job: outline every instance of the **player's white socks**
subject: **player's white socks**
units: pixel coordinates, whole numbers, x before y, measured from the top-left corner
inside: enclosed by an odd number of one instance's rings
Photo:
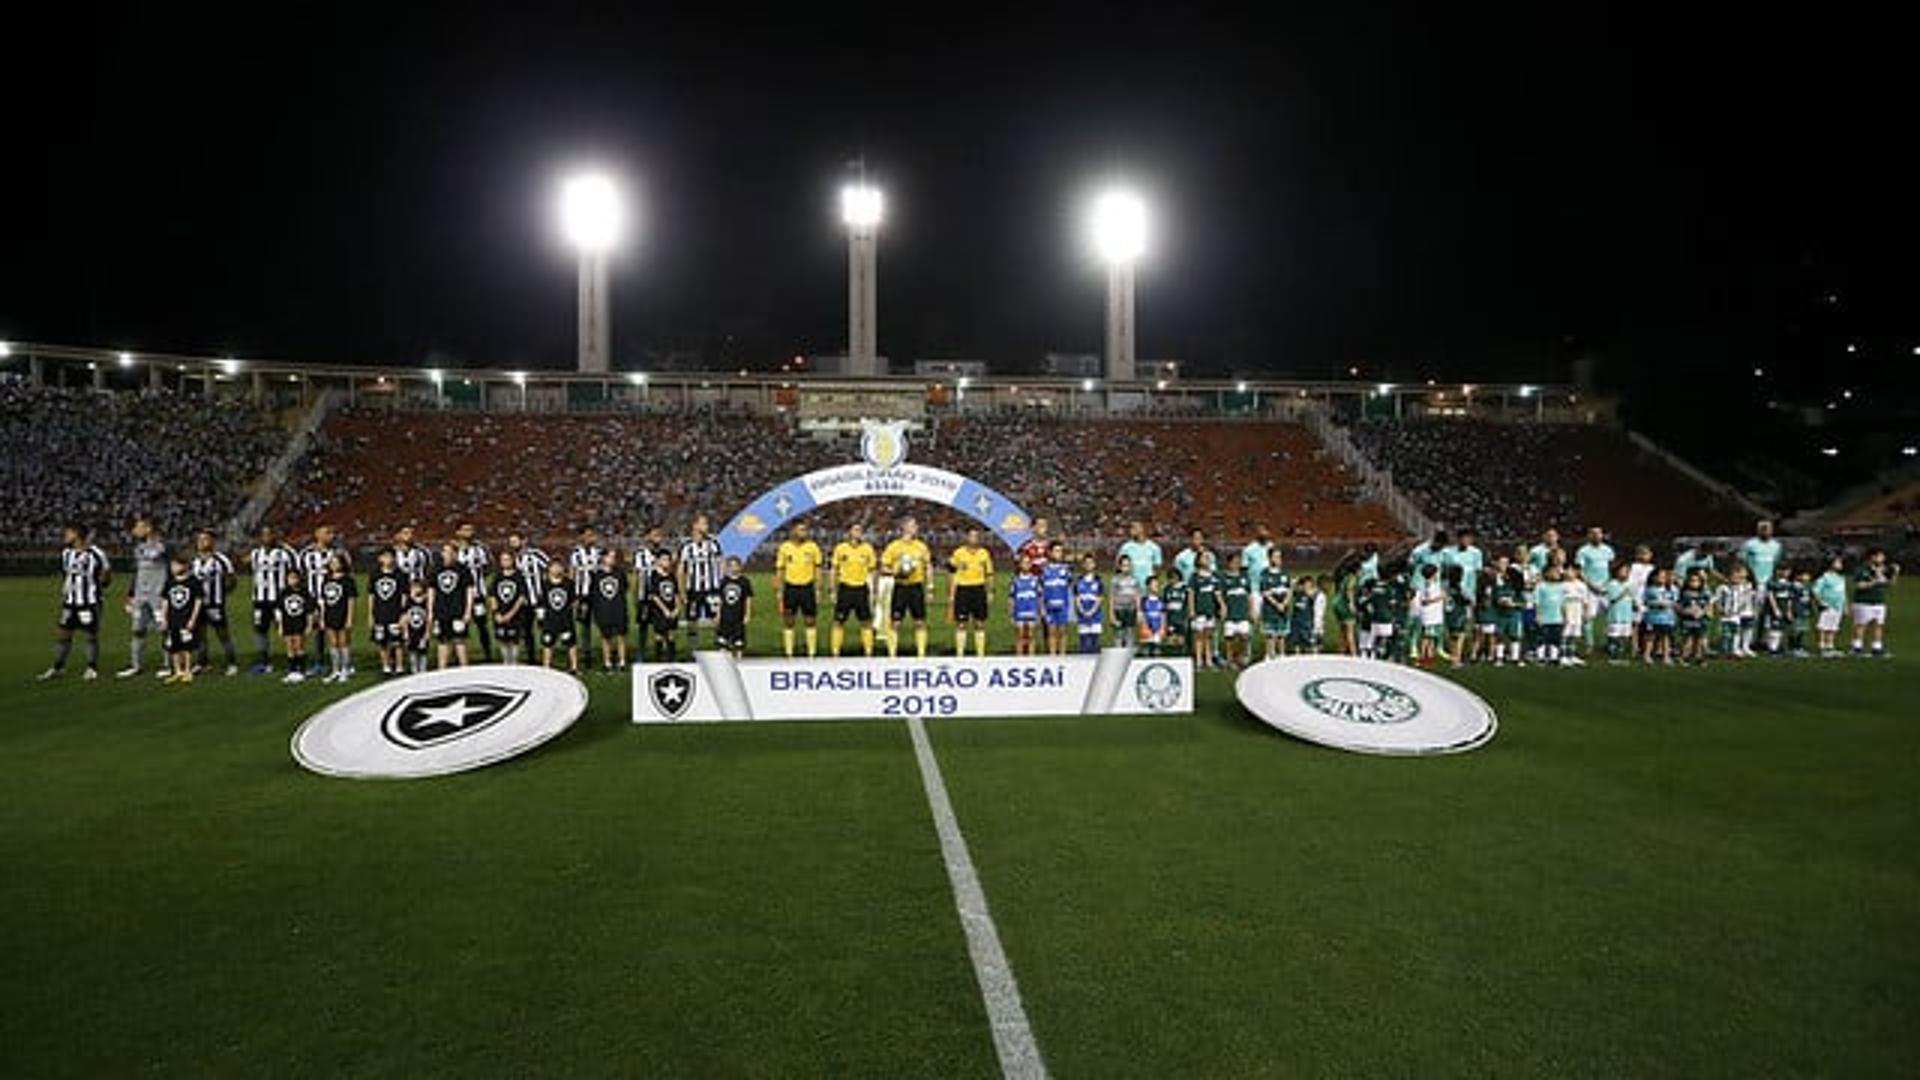
[[[1361,655],[1370,657],[1373,653],[1373,632],[1369,629],[1361,629],[1358,633],[1359,650]]]

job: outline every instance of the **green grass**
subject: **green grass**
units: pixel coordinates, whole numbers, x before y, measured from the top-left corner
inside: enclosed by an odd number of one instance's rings
[[[1203,675],[1193,717],[933,721],[931,735],[1047,1062],[1057,1076],[1280,1075],[1912,1075],[1920,1065],[1920,828],[1914,659],[1761,663],[1699,669],[1471,670],[1462,677],[1499,709],[1502,732],[1486,750],[1452,759],[1372,759],[1304,746],[1244,718],[1223,675]],[[998,1069],[907,736],[895,722],[633,729],[626,676],[591,676],[591,710],[569,734],[532,756],[476,773],[414,783],[351,783],[305,775],[287,756],[287,736],[335,687],[207,677],[188,687],[30,680],[46,664],[53,584],[16,578],[0,587],[0,930],[0,1075],[773,1075],[993,1076]],[[1909,588],[1896,603],[1896,648],[1920,649]],[[110,613],[106,665],[125,661],[125,617]],[[754,648],[774,652],[779,635],[763,609]]]

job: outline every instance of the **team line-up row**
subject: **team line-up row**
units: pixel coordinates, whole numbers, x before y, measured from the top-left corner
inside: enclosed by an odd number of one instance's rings
[[[1041,518],[1014,554],[1015,571],[1004,593],[1018,654],[1098,651],[1107,636],[1146,652],[1191,654],[1202,666],[1245,666],[1259,636],[1266,656],[1324,650],[1331,615],[1337,651],[1401,661],[1580,664],[1603,645],[1608,660],[1702,662],[1710,655],[1839,655],[1836,639],[1852,585],[1853,653],[1883,656],[1887,593],[1900,568],[1874,550],[1849,575],[1837,556],[1820,574],[1785,565],[1770,522],[1761,522],[1722,576],[1711,554],[1688,548],[1671,568],[1657,567],[1647,546],[1622,561],[1597,526],[1570,557],[1555,530],[1488,561],[1471,532],[1438,533],[1401,556],[1385,556],[1373,545],[1352,553],[1329,575],[1291,577],[1265,534],[1219,558],[1199,529],[1170,560],[1137,521],[1104,576],[1094,553],[1072,555]],[[463,525],[434,555],[405,527],[379,552],[362,593],[347,550],[324,524],[298,549],[264,526],[250,554],[257,675],[270,672],[273,634],[284,643],[288,682],[353,677],[352,636],[360,608],[386,674],[424,670],[435,649],[440,667],[467,663],[474,635],[484,659],[539,663],[578,670],[597,630],[602,668],[624,669],[635,630],[638,656],[671,661],[709,629],[714,647],[743,653],[754,602],[753,583],[698,517],[677,549],[651,528],[629,558],[585,528],[563,562],[514,536],[494,555]],[[774,596],[786,655],[817,655],[821,585],[833,594],[829,653],[842,655],[851,621],[865,656],[880,642],[896,656],[909,629],[916,655],[928,655],[928,593],[944,565],[955,655],[985,655],[995,564],[975,529],[938,564],[913,518],[904,518],[894,538],[877,550],[858,523],[826,554],[803,521],[792,526],[776,550]],[[204,529],[190,551],[169,549],[144,518],[131,528],[134,579],[125,604],[134,621],[131,661],[122,678],[142,674],[145,637],[158,630],[168,659],[159,674],[182,683],[207,666],[211,636],[220,639],[229,675],[238,669],[225,601],[236,567]],[[67,529],[56,659],[42,679],[62,674],[75,632],[87,639],[87,678],[97,676],[99,607],[112,573],[108,557],[78,527]]]

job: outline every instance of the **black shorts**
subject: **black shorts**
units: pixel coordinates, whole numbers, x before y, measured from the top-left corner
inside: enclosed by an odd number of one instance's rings
[[[870,588],[866,585],[840,585],[836,591],[833,619],[837,622],[844,622],[850,616],[863,623],[873,620]]]
[[[736,651],[744,651],[746,636],[746,629],[744,624],[723,622],[718,625],[716,635],[717,644],[721,648]]]
[[[228,623],[228,614],[224,605],[203,605],[200,618],[201,625],[220,627],[225,627]]]
[[[463,621],[457,631],[454,626],[454,620],[448,620],[436,619],[434,624],[435,638],[442,643],[462,642],[467,641],[469,626]]]
[[[101,605],[62,605],[58,626],[66,630],[81,630],[94,633],[98,632],[101,620]]]
[[[817,593],[813,585],[799,585],[783,582],[782,589],[783,610],[790,615],[799,615],[809,618],[817,617],[818,611]]]
[[[649,618],[648,623],[654,633],[662,635],[670,635],[677,630],[679,623],[678,617],[662,614],[656,609]]]
[[[252,625],[256,632],[263,634],[270,632],[278,621],[279,615],[278,603],[272,601],[257,600],[253,601],[253,618]]]
[[[166,629],[163,636],[165,652],[176,653],[193,651],[196,646],[197,636],[191,627],[175,625],[170,623]]]
[[[370,629],[370,637],[373,644],[377,647],[384,647],[390,644],[398,644],[403,640],[403,635],[395,625],[375,622]]]
[[[909,616],[923,622],[926,616],[925,583],[896,583],[891,599],[890,614],[895,621]]]
[[[498,622],[494,630],[494,636],[499,642],[510,644],[519,641],[521,637],[521,628],[518,620]]]
[[[686,593],[683,611],[687,620],[695,622],[712,622],[716,620],[719,604],[719,590],[690,590]]]
[[[955,587],[952,614],[955,619],[962,621],[976,621],[983,622],[988,619],[988,601],[986,585],[959,585]]]
[[[322,621],[325,629],[329,631],[341,631],[347,628],[348,611],[344,608],[324,613]]]
[[[559,629],[549,626],[544,628],[541,633],[541,642],[543,646],[548,648],[559,647],[571,647],[576,640],[571,626]]]
[[[624,604],[618,613],[596,613],[594,621],[596,627],[604,638],[626,637],[629,629],[625,615]]]

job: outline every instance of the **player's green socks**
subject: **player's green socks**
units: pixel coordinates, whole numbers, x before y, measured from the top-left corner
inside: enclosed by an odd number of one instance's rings
[[[874,631],[869,627],[863,627],[861,631],[861,638],[863,653],[866,657],[872,657],[874,652]]]
[[[916,627],[915,635],[916,649],[918,657],[925,658],[927,654],[928,632],[925,625]]]
[[[785,628],[782,632],[784,655],[790,658],[794,656],[795,648],[795,631],[791,628]]]
[[[804,637],[807,654],[810,659],[817,655],[817,643],[818,639],[817,628],[809,626],[804,630]]]
[[[976,653],[978,657],[984,658],[986,654],[987,640],[987,633],[983,630],[976,630],[974,634]]]

